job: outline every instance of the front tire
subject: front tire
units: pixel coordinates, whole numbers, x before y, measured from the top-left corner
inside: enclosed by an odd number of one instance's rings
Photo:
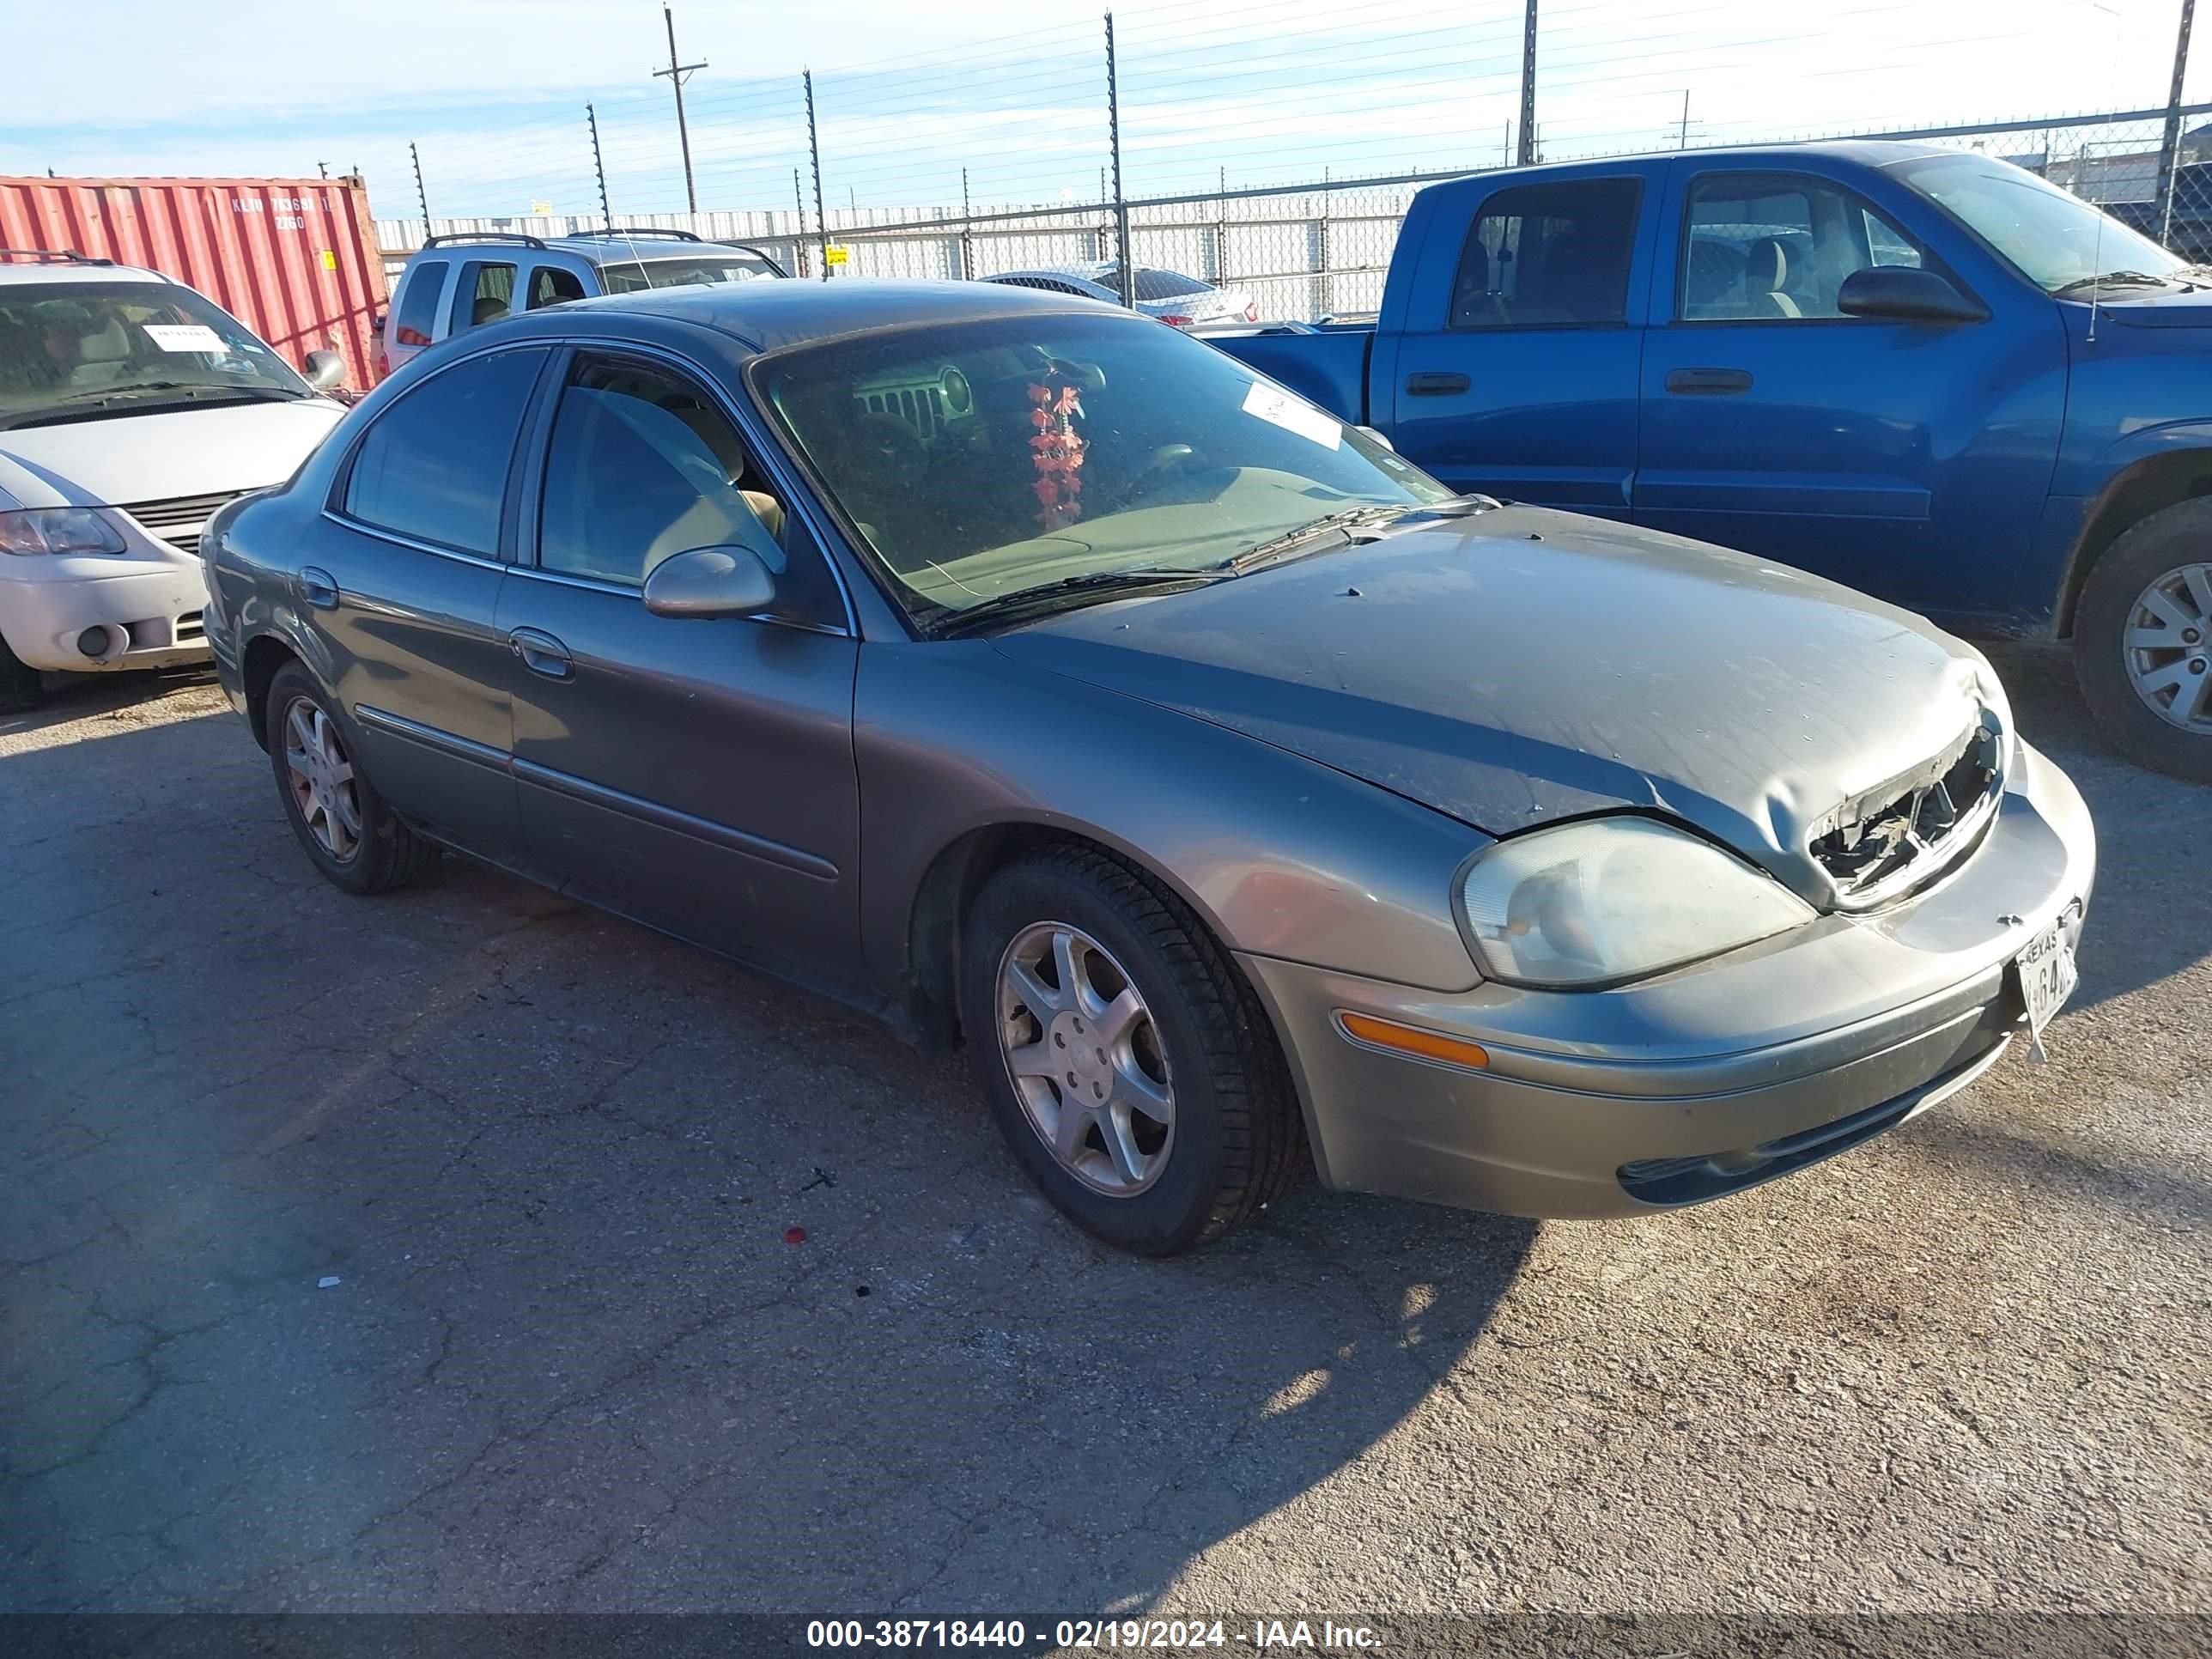
[[[1116,858],[1073,844],[1042,852],[997,872],[979,893],[964,925],[960,991],[963,1026],[978,1079],[1016,1158],[1045,1194],[1078,1224],[1114,1246],[1146,1255],[1170,1255],[1224,1236],[1283,1194],[1310,1165],[1300,1114],[1280,1050],[1256,996],[1198,919]]]
[[[2190,781],[2212,783],[2212,498],[2184,502],[2152,514],[2113,541],[2087,577],[2076,612],[2073,640],[2076,676],[2086,702],[2114,746],[2141,764]]]
[[[264,727],[280,798],[296,838],[325,878],[347,891],[365,895],[385,892],[416,880],[436,861],[438,847],[413,833],[385,803],[354,759],[349,736],[329,699],[306,670],[295,661],[273,676],[264,706]]]

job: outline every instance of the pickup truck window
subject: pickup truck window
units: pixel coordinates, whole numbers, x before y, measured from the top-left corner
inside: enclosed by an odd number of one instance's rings
[[[1641,181],[1632,177],[1558,181],[1502,189],[1483,202],[1464,246],[1451,300],[1449,325],[1453,330],[1520,329],[1620,325],[1625,321],[1626,289],[1641,193]]]
[[[1677,314],[1684,321],[1840,319],[1836,295],[1852,272],[1876,264],[1921,264],[1921,252],[1912,240],[1853,194],[1820,179],[1796,176],[1715,174],[1694,181],[1688,202]]]
[[[1962,154],[1909,161],[1893,168],[1896,177],[1959,221],[2031,281],[2053,295],[2106,273],[2128,272],[2163,279],[2187,267],[2187,262],[2089,204],[2016,167],[1978,155]]]

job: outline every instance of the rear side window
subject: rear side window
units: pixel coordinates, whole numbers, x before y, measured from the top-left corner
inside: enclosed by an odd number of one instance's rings
[[[538,266],[532,275],[526,308],[533,310],[560,302],[580,300],[586,296],[580,279],[572,273],[552,266]]]
[[[453,334],[499,320],[509,314],[514,296],[516,267],[513,263],[473,262],[463,267],[462,280],[457,286],[450,330]]]
[[[415,264],[407,277],[394,325],[394,343],[417,348],[433,343],[437,306],[449,270],[448,264],[441,259]]]
[[[364,524],[478,556],[495,556],[507,480],[523,414],[544,356],[539,349],[499,352],[465,361],[428,379],[386,410],[369,427],[355,453],[345,485],[344,510]]]
[[[1210,291],[1210,285],[1176,272],[1155,268],[1138,267],[1133,275],[1134,298],[1140,301],[1164,301]],[[1109,287],[1118,287],[1118,272],[1101,279]]]
[[[1626,292],[1641,192],[1639,179],[1571,179],[1498,191],[1481,205],[1463,251],[1451,301],[1449,326],[1456,330],[1618,325],[1625,321]]]

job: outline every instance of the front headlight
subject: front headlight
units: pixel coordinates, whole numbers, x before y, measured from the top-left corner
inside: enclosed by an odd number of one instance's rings
[[[1486,974],[1498,980],[1536,986],[1587,987],[1635,979],[1772,935],[1815,917],[1813,908],[1771,878],[1693,835],[1644,817],[1616,817],[1582,821],[1502,841],[1472,860],[1461,880],[1461,916],[1471,947]]]
[[[128,547],[121,533],[101,510],[94,507],[68,507],[0,511],[0,552],[21,556],[82,553],[120,554]]]

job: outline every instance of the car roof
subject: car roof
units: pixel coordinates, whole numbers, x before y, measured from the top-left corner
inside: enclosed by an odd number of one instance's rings
[[[569,302],[471,330],[463,337],[476,338],[500,330],[514,336],[574,330],[579,319],[592,319],[592,332],[617,333],[623,317],[665,319],[710,328],[734,340],[751,353],[766,353],[829,338],[914,325],[945,325],[1037,313],[1082,313],[1127,317],[1121,307],[1088,298],[997,283],[849,279],[825,282],[802,279],[661,289]]]
[[[702,253],[740,253],[757,252],[741,244],[667,236],[631,234],[612,237],[599,235],[545,238],[548,246],[574,252],[599,264],[611,258],[627,258],[632,256],[676,256]]]
[[[86,258],[58,257],[48,259],[22,261],[0,260],[0,285],[20,286],[109,281],[133,283],[172,283],[171,278],[158,271]]]

